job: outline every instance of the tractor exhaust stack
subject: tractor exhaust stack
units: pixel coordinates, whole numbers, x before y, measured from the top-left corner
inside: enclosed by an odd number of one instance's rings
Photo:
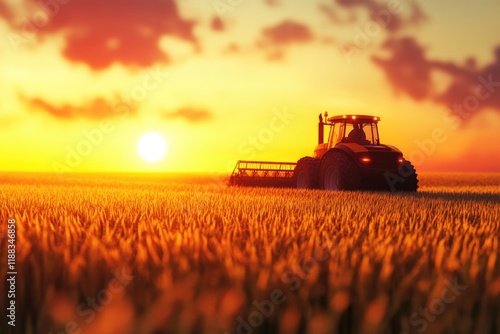
[[[318,132],[318,145],[323,144],[324,142],[324,124],[322,114],[319,114]]]

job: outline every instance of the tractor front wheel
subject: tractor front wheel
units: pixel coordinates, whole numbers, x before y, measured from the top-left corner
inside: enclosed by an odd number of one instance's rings
[[[402,167],[400,172],[400,176],[401,180],[396,183],[393,190],[407,192],[416,192],[419,187],[418,184],[419,180],[418,179],[418,175],[416,172],[416,170],[410,161],[405,161]]]

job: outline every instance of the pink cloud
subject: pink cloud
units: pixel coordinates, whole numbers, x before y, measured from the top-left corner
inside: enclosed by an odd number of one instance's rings
[[[272,61],[282,61],[285,57],[285,52],[287,47],[294,44],[304,44],[313,40],[315,37],[312,31],[307,25],[289,20],[284,21],[271,27],[264,28],[262,31],[262,38],[257,44],[258,47],[267,52],[267,60]]]
[[[334,3],[344,8],[351,9],[359,8],[367,10],[372,18],[385,21],[385,26],[386,30],[392,33],[399,31],[408,26],[419,24],[427,19],[427,16],[417,3],[400,3],[398,9],[394,10],[394,8],[389,6],[389,3],[385,2],[380,2],[373,0],[334,0]],[[320,10],[335,20],[336,14],[334,9],[324,10],[329,8],[326,6],[320,6]],[[404,6],[410,6],[409,15],[404,15],[396,11],[402,10]]]
[[[225,25],[221,18],[217,16],[213,18],[211,22],[211,27],[213,31],[224,31],[225,29]]]
[[[194,21],[182,18],[173,0],[110,0],[106,1],[94,0],[77,1],[73,0],[57,7],[45,6],[45,11],[54,13],[48,23],[37,31],[36,35],[40,40],[44,37],[55,35],[63,35],[65,39],[64,56],[71,61],[84,63],[96,70],[104,69],[114,63],[118,63],[128,66],[149,66],[157,62],[168,62],[169,58],[159,47],[159,40],[166,35],[173,36],[184,40],[196,45],[197,41],[193,33]],[[17,24],[18,19],[6,14],[5,5],[0,5],[0,14],[16,31],[20,28]],[[23,1],[27,13],[35,6],[35,1]],[[46,4],[58,3],[46,1]]]
[[[468,59],[464,65],[454,63],[428,59],[425,53],[425,49],[417,43],[415,39],[409,37],[398,39],[390,39],[382,46],[392,54],[388,58],[372,57],[375,64],[382,69],[395,91],[406,94],[416,100],[430,99],[442,104],[465,120],[469,119],[473,113],[489,108],[500,112],[500,46],[495,49],[495,61],[479,69],[476,60],[472,58]],[[435,70],[448,75],[452,82],[445,88],[444,92],[439,92],[430,78]]]
[[[309,27],[301,23],[295,22],[290,20],[286,20],[281,23],[271,27],[265,28],[262,33],[264,40],[268,43],[275,45],[285,45],[295,43],[303,43],[308,42],[312,40],[314,36]]]

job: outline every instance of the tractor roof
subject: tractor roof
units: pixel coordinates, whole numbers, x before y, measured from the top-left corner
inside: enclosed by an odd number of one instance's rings
[[[381,120],[380,117],[376,116],[366,115],[336,115],[338,116],[329,117],[328,120],[330,122],[335,122],[344,121],[344,119],[347,123],[368,122],[377,122]]]

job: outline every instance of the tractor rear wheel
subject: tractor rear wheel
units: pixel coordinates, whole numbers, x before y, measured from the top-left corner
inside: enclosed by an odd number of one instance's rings
[[[320,168],[320,180],[321,188],[327,190],[357,190],[361,188],[361,176],[358,168],[351,159],[351,158],[344,153],[337,151],[328,151],[323,157]]]
[[[318,182],[317,182],[319,166],[319,160],[311,157],[304,157],[298,161],[294,171],[293,178],[293,186],[299,189],[314,189],[318,188]]]
[[[394,185],[394,190],[399,191],[412,192],[416,192],[418,188],[418,180],[416,171],[414,167],[410,161],[405,161],[402,168],[399,172],[402,180],[401,180]]]

